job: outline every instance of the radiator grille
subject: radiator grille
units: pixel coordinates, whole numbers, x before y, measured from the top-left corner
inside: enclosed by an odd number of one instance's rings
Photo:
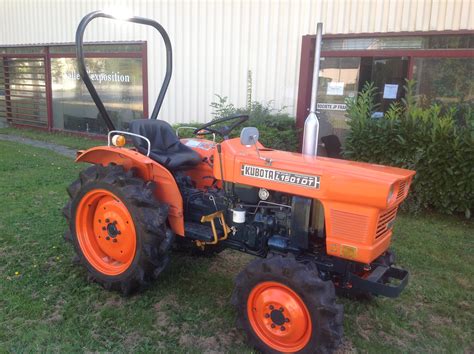
[[[406,185],[406,181],[401,181],[403,182],[400,182],[398,191],[397,196],[397,201],[401,199],[405,196]]]
[[[332,217],[332,232],[334,236],[343,238],[351,241],[362,242],[366,240],[368,233],[368,224],[369,218],[366,216],[347,212],[331,209]]]
[[[376,234],[375,238],[377,239],[381,237],[385,236],[392,227],[392,225],[391,225],[396,217],[398,207],[396,206],[394,207],[386,210],[381,213],[379,217],[379,221],[377,227]]]

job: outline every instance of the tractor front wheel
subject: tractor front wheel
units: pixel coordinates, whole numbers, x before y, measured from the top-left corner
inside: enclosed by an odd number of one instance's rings
[[[73,244],[79,262],[87,269],[90,279],[102,284],[106,289],[117,290],[127,294],[144,287],[162,271],[169,262],[169,254],[174,237],[173,233],[166,226],[168,208],[155,199],[153,193],[154,185],[135,176],[133,170],[126,172],[122,166],[110,165],[106,167],[95,165],[80,173],[80,178],[71,184],[68,189],[71,199],[62,210],[70,226],[64,238]]]
[[[236,278],[232,301],[237,311],[237,324],[246,331],[250,344],[264,353],[291,352],[314,353],[329,352],[335,349],[341,341],[343,332],[342,324],[343,318],[343,311],[342,306],[335,303],[335,291],[332,282],[320,280],[316,267],[310,264],[304,264],[291,257],[274,256],[266,259],[258,259],[250,263]]]

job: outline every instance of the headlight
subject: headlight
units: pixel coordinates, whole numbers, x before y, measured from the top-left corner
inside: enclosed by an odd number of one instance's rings
[[[126,140],[124,136],[122,135],[114,135],[112,138],[112,143],[113,145],[118,147],[122,147],[126,144]]]
[[[387,205],[390,204],[391,201],[393,196],[394,196],[394,191],[395,187],[394,184],[392,184],[389,190],[389,192],[387,198]]]

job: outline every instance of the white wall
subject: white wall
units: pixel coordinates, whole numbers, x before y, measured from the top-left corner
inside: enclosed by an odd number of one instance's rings
[[[324,22],[324,33],[348,33],[474,29],[474,1],[470,0],[286,0],[277,1],[263,0],[248,1],[242,0],[225,1],[209,0],[198,1],[186,0],[168,1],[136,0],[1,0],[0,5],[0,45],[19,44],[73,42],[77,24],[85,13],[100,9],[153,18],[160,22],[169,32],[174,48],[174,74],[160,117],[171,122],[204,121],[211,119],[209,105],[216,93],[226,96],[236,105],[246,105],[246,91],[247,69],[253,72],[253,99],[260,101],[273,100],[276,108],[287,106],[288,113],[295,114],[299,69],[301,35],[315,33],[316,22]],[[164,68],[163,51],[158,34],[141,26],[121,23],[117,25],[105,19],[98,19],[90,25],[85,37],[85,41],[124,40],[148,40],[149,95],[150,112],[160,87]]]

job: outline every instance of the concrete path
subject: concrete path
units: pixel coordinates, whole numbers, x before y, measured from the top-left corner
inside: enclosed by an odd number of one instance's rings
[[[47,149],[64,156],[71,158],[76,158],[76,150],[70,148],[65,146],[59,145],[53,143],[36,140],[31,139],[17,136],[11,135],[0,134],[0,140],[20,143],[28,145],[35,147]]]

